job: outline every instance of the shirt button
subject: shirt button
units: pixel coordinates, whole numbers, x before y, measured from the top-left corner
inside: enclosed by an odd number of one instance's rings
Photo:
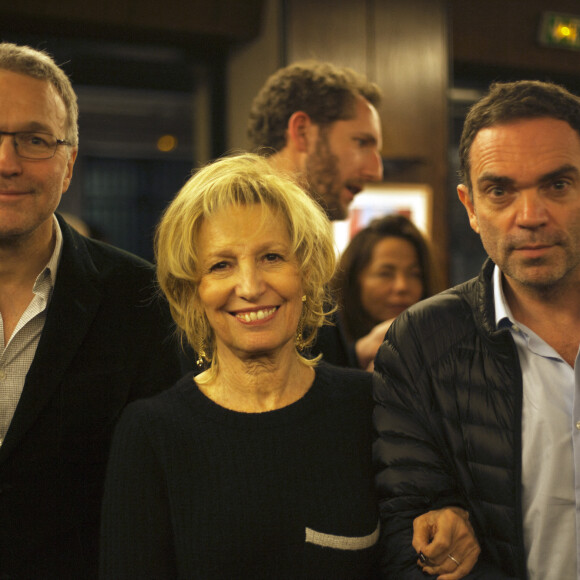
[[[577,421],[575,425],[577,430],[580,430],[580,421]]]
[[[0,380],[2,380],[6,377],[6,373],[4,369],[0,369]]]

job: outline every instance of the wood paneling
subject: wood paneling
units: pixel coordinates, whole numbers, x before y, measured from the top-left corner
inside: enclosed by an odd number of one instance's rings
[[[374,80],[373,73],[374,62],[369,52],[372,33],[368,27],[368,10],[372,2],[360,0],[288,0],[286,4],[287,63],[312,58],[329,61],[341,66],[347,66],[352,68]]]
[[[384,92],[383,98],[385,153],[397,157],[427,157],[445,148],[446,118],[446,91],[448,83],[446,28],[445,16],[437,2],[430,0],[414,0],[405,4],[394,2],[388,5],[381,3],[376,15],[376,36],[377,80]],[[409,10],[407,4],[413,4],[414,10]]]
[[[409,0],[405,2],[376,2],[375,26],[377,74],[376,79],[384,94],[381,110],[384,138],[384,157],[389,158],[399,158],[409,160],[409,168],[404,172],[386,176],[385,180],[425,182],[433,188],[432,225],[432,237],[444,266],[446,277],[448,268],[447,257],[447,154],[448,126],[447,103],[448,69],[447,18],[444,2],[433,0]]]

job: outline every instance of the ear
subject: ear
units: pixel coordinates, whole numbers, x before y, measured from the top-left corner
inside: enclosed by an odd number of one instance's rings
[[[473,199],[466,185],[460,184],[457,188],[458,197],[465,208],[467,212],[471,228],[477,233],[480,234],[479,227],[477,218],[474,207]]]
[[[313,124],[311,119],[308,114],[302,111],[298,111],[292,114],[288,122],[287,133],[287,145],[291,145],[298,152],[308,152],[309,139],[311,128]]]
[[[64,177],[62,191],[63,195],[69,188],[73,173],[73,169],[76,158],[77,157],[78,149],[75,148],[71,150],[67,163],[66,172]]]

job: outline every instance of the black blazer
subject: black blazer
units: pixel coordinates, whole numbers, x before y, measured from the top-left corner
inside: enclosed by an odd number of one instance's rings
[[[62,255],[44,329],[18,405],[0,453],[0,579],[91,579],[97,576],[100,506],[107,458],[114,425],[125,405],[132,400],[154,394],[171,385],[181,376],[180,357],[167,304],[154,296],[154,269],[148,262],[106,244],[85,238],[72,229],[59,217],[63,235]]]

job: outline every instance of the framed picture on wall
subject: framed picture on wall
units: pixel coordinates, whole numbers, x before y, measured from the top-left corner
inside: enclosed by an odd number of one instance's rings
[[[338,251],[340,254],[355,234],[370,223],[373,219],[392,214],[401,214],[407,217],[430,239],[431,233],[432,188],[425,184],[414,184],[380,183],[366,185],[364,190],[355,197],[349,208],[349,216],[347,220],[333,222],[335,239]]]

